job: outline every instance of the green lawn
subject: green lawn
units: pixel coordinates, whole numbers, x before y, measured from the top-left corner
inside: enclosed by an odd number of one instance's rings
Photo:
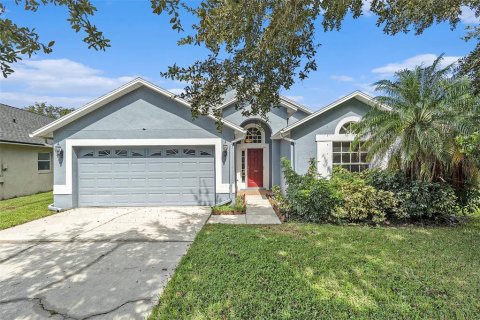
[[[53,196],[51,191],[46,193],[42,193],[5,200],[0,200],[0,230],[4,229],[53,214],[54,212],[48,210],[47,206],[53,202]]]
[[[480,319],[480,220],[477,218],[469,224],[454,228],[445,227],[431,228],[412,227],[386,228],[375,228],[360,226],[339,226],[289,223],[278,226],[252,226],[208,225],[202,230],[170,281],[150,319],[254,319],[363,319]]]

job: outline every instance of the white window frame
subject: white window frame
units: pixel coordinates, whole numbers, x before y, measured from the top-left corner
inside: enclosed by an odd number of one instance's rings
[[[37,171],[40,173],[47,173],[52,171],[52,152],[37,152]],[[40,162],[48,162],[49,164],[49,169],[39,169],[39,167],[38,167]],[[48,154],[49,158],[48,160],[40,160],[39,158],[40,154]]]

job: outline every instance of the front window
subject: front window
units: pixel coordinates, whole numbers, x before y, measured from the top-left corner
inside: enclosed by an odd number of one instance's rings
[[[38,158],[37,167],[38,171],[50,171],[51,169],[51,153],[38,153]]]
[[[350,171],[355,172],[359,172],[369,168],[369,164],[367,161],[367,152],[364,147],[364,143],[360,142],[356,148],[352,148],[353,142],[333,142],[333,166],[340,166]]]
[[[339,133],[342,134],[354,134],[353,127],[351,126],[353,126],[355,122],[347,122],[340,128]]]
[[[245,138],[244,143],[262,143],[262,134],[260,129],[255,127],[253,127],[247,129],[246,137]]]

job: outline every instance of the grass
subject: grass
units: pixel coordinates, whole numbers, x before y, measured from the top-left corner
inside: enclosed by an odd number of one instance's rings
[[[213,206],[212,209],[212,214],[218,215],[239,214],[245,214],[246,212],[246,206],[245,197],[244,195],[242,196],[237,196],[235,202],[233,203],[217,206]]]
[[[53,202],[53,197],[52,192],[45,192],[47,193],[42,193],[5,200],[0,201],[0,230],[8,228],[53,214],[54,212],[48,210],[47,206]]]
[[[149,319],[370,319],[480,319],[480,220],[477,216],[470,224],[458,227],[424,228],[420,227],[376,228],[361,226],[341,226],[287,223],[279,226],[207,225],[199,234],[167,286]]]

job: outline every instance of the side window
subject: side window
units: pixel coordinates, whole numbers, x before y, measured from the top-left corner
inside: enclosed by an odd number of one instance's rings
[[[43,153],[38,153],[37,163],[37,167],[38,171],[50,171],[51,169],[51,153],[47,152]]]

